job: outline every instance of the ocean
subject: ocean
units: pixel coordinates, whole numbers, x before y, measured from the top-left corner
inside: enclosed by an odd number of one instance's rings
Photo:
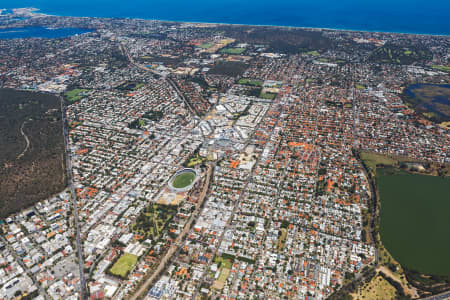
[[[124,18],[137,18],[180,21],[242,24],[344,29],[355,30],[445,35],[450,35],[450,0],[310,0],[164,0],[133,0],[129,1],[115,0],[0,0],[0,8],[34,7],[40,9],[43,13],[67,16],[111,17]]]
[[[28,27],[24,28],[0,29],[0,39],[4,39],[27,38],[31,37],[48,38],[60,38],[74,35],[81,34],[93,31],[88,29],[70,28],[59,28],[55,29],[42,27]]]

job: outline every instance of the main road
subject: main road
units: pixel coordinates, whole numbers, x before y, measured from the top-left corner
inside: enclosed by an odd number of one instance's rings
[[[197,116],[197,114],[193,107],[191,105],[185,98],[183,94],[178,88],[175,82],[170,78],[166,76],[163,76],[157,72],[143,65],[136,63],[126,47],[121,43],[120,46],[121,51],[126,55],[131,64],[145,71],[151,72],[152,73],[158,76],[160,76],[168,82],[175,91],[179,97],[180,98],[181,98],[191,113],[195,116]]]
[[[146,292],[149,287],[153,282],[164,270],[167,263],[174,255],[182,245],[182,242],[185,236],[189,231],[193,222],[197,219],[200,209],[207,194],[209,187],[209,185],[214,167],[213,164],[209,164],[205,181],[203,187],[202,191],[197,202],[195,209],[190,218],[180,233],[167,252],[161,260],[158,266],[153,273],[137,291],[128,299],[132,300],[136,300],[140,298]]]
[[[429,297],[423,298],[421,299],[423,300],[446,300],[450,299],[450,291],[448,291],[441,294],[432,296]]]
[[[63,97],[60,96],[61,104],[61,108],[63,127],[64,141],[65,145],[66,163],[69,187],[71,192],[71,197],[74,215],[75,226],[76,232],[76,245],[80,276],[80,294],[81,300],[87,299],[86,282],[84,271],[84,262],[82,246],[80,235],[80,229],[78,211],[77,201],[76,196],[73,179],[73,175],[71,161],[71,154],[69,146],[68,131],[68,126],[66,116],[66,109]]]

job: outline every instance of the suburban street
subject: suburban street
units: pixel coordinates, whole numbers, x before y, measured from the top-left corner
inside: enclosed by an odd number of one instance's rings
[[[26,273],[31,279],[38,289],[41,296],[42,295],[43,295],[45,299],[51,299],[34,275],[29,269],[25,266],[21,257],[17,255],[16,251],[9,245],[6,239],[2,236],[0,236],[0,241],[4,243],[7,247],[10,252],[22,268],[24,269]]]
[[[428,300],[450,299],[448,278],[450,245],[440,237],[449,236],[448,208],[450,119],[450,37],[440,30],[404,31],[399,26],[382,33],[385,14],[368,27],[367,21],[359,27],[293,27],[280,18],[280,26],[215,23],[187,22],[147,18],[147,10],[139,6],[133,15],[124,8],[120,17],[94,17],[108,5],[91,14],[48,13],[53,11],[38,7],[0,9],[0,262],[0,299],[24,298],[81,300],[242,299],[281,299],[340,300],[346,297],[391,300],[400,297]],[[250,16],[260,11],[245,2]]]

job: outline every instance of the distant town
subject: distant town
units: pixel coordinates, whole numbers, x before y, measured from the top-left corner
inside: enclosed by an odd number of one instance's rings
[[[436,179],[433,200],[448,197],[450,160],[450,36],[440,36],[275,27],[168,22],[137,19],[113,19],[49,16],[32,9],[18,9],[0,15],[0,120],[1,130],[0,147],[0,254],[0,299],[373,299],[416,299],[435,296],[450,297],[448,204],[437,211],[447,212],[435,233],[442,244],[414,241],[428,247],[415,257],[404,257],[387,229],[389,217],[382,200],[389,196],[382,176],[419,176]],[[82,31],[63,37],[34,37],[2,39],[1,33],[32,29],[34,34],[66,27]],[[433,254],[433,247],[442,249]]]

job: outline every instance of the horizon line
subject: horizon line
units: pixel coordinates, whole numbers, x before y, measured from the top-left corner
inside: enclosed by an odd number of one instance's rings
[[[5,8],[0,8],[0,10],[27,9],[32,9],[35,11],[31,14],[39,14],[47,16],[63,17],[86,18],[111,19],[125,19],[136,20],[159,21],[165,22],[184,23],[197,24],[220,25],[230,25],[268,27],[292,28],[297,29],[320,30],[340,31],[349,32],[358,32],[374,33],[395,34],[414,35],[425,36],[450,37],[450,33],[446,34],[410,32],[404,31],[386,31],[363,29],[342,28],[324,27],[315,27],[292,25],[259,24],[243,23],[212,22],[204,21],[191,21],[172,19],[147,18],[141,17],[112,17],[90,16],[61,15],[56,14],[44,13],[40,8],[29,6],[31,7]]]

